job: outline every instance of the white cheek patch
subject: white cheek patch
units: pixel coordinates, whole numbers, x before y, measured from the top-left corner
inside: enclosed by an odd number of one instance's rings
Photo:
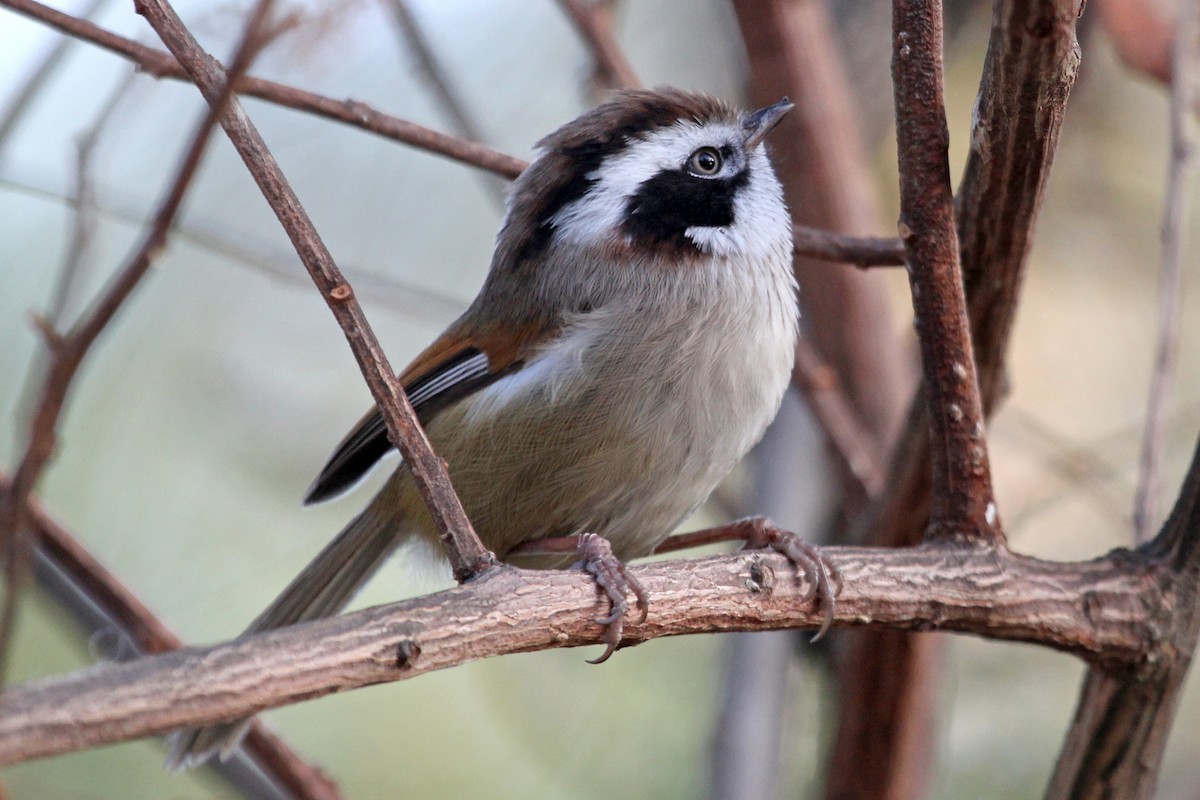
[[[758,258],[767,258],[777,249],[789,250],[791,223],[787,215],[781,188],[761,147],[750,155],[748,184],[735,194],[733,224],[728,226],[687,228],[685,235],[703,251],[717,257],[731,257],[737,255],[748,255]]]
[[[693,122],[682,122],[668,128],[651,133],[646,138],[632,140],[623,152],[607,160],[588,177],[595,182],[582,197],[565,206],[550,219],[561,241],[579,245],[594,244],[615,232],[622,223],[627,203],[645,181],[662,171],[681,169],[691,154],[703,146],[729,144],[740,141],[742,134],[734,124],[710,124],[702,126]],[[723,167],[722,176],[741,167],[738,159],[732,159]]]

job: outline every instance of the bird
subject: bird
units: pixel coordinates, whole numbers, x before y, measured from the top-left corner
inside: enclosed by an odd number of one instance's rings
[[[649,554],[694,512],[759,439],[777,413],[791,376],[798,325],[797,287],[792,268],[792,225],[780,185],[763,140],[793,106],[786,98],[748,114],[708,94],[663,87],[652,90],[624,90],[538,141],[536,157],[513,184],[486,279],[469,308],[403,370],[398,377],[484,544],[502,560],[533,567],[566,567],[579,555],[612,601],[612,613],[605,618],[605,660],[618,645],[630,592],[646,618],[646,593],[624,570],[624,561]],[[252,624],[246,634],[337,614],[392,551],[412,538],[437,542],[436,527],[403,463],[368,504]],[[320,502],[350,490],[392,447],[380,411],[375,407],[342,440],[307,492],[305,503]],[[167,766],[179,769],[232,753],[248,725],[241,720],[176,733]],[[783,551],[803,570],[829,621],[840,579],[816,547],[762,540]],[[575,536],[578,554],[538,545]]]

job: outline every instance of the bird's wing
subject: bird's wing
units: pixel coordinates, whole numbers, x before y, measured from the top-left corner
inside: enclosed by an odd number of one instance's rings
[[[492,327],[473,336],[453,327],[428,346],[400,375],[400,380],[421,423],[425,426],[440,410],[523,367],[523,353],[547,332],[543,326],[524,326],[518,329]],[[329,499],[345,491],[363,477],[370,468],[392,448],[381,412],[374,406],[347,435],[337,447],[305,495],[304,504],[313,504]]]

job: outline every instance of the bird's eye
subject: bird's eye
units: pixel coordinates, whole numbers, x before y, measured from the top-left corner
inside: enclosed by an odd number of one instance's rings
[[[689,158],[687,164],[688,171],[694,175],[708,177],[715,175],[719,172],[723,164],[723,159],[720,151],[713,147],[706,146],[695,151]]]

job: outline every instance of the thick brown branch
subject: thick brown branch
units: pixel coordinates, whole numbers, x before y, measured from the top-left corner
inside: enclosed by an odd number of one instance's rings
[[[500,654],[594,644],[603,633],[595,621],[600,603],[593,580],[581,571],[528,571],[505,567],[441,593],[245,638],[213,647],[178,651],[123,664],[97,666],[65,677],[12,688],[0,697],[0,765],[257,713],[271,707],[380,682],[400,680]],[[1126,551],[1082,563],[1053,563],[1009,555],[997,550],[947,544],[903,550],[826,549],[846,581],[837,606],[836,625],[887,625],[910,630],[949,630],[1045,644],[1112,667],[1136,665],[1155,633],[1154,621],[1161,612],[1151,569]],[[626,626],[626,645],[676,634],[818,626],[822,612],[798,601],[806,587],[782,556],[755,551],[630,567],[653,598],[646,623]]]
[[[526,162],[480,144],[438,132],[415,123],[385,114],[364,103],[353,100],[336,100],[294,87],[248,76],[239,83],[238,92],[286,107],[331,119],[509,178],[514,178],[525,168]],[[0,0],[0,5],[45,23],[68,35],[90,42],[137,63],[140,68],[153,75],[182,80],[188,80],[186,71],[170,54],[113,33],[90,22],[56,10],[32,0]]]
[[[44,511],[36,500],[29,500],[28,526],[40,556],[56,575],[65,577],[74,592],[82,592],[91,606],[99,610],[107,626],[115,626],[133,647],[131,655],[168,652],[179,648],[183,643],[119,579],[95,559],[75,537]],[[281,740],[254,722],[243,743],[244,751],[263,770],[300,800],[337,800],[340,796],[335,785],[315,768],[305,762]],[[0,495],[11,487],[7,477],[0,473]]]
[[[994,540],[1002,538],[992,489],[983,418],[961,274],[948,159],[949,138],[943,99],[941,5],[937,0],[899,0],[894,5],[893,77],[895,90],[901,210],[899,228],[905,249],[924,374],[923,387],[930,420],[933,501],[928,536]]]
[[[1062,124],[1066,101],[1080,62],[1076,31],[1079,0],[1002,0],[994,5],[991,35],[977,101],[970,150],[957,201],[960,249],[984,410],[991,414],[1004,391],[1004,361],[1034,228]],[[830,795],[845,798],[915,798],[923,795],[916,783],[930,770],[924,751],[910,744],[935,739],[931,719],[914,725],[912,712],[929,690],[930,640],[887,632],[855,635],[841,668],[843,714],[830,773]],[[912,406],[905,432],[896,447],[884,494],[859,524],[855,542],[899,546],[918,542],[928,525],[930,500],[929,439],[925,402],[919,396]],[[890,677],[885,683],[873,682],[882,674]],[[835,774],[844,780],[834,787]]]
[[[383,415],[392,443],[398,447],[436,524],[455,577],[461,582],[493,566],[496,560],[479,539],[451,485],[445,464],[433,451],[404,392],[350,287],[261,137],[234,97],[220,122],[287,233],[301,259],[344,332],[365,379]],[[218,102],[225,82],[224,69],[202,50],[165,0],[137,0],[136,5],[186,70],[210,105]]]
[[[1149,656],[1125,669],[1112,669],[1113,665],[1093,665],[1088,671],[1073,722],[1046,795],[1047,800],[1106,800],[1113,797],[1146,800],[1152,798],[1165,747],[1200,631],[1200,444],[1173,511],[1159,535],[1143,550],[1152,555],[1161,570],[1162,595],[1158,609],[1156,643]]]

